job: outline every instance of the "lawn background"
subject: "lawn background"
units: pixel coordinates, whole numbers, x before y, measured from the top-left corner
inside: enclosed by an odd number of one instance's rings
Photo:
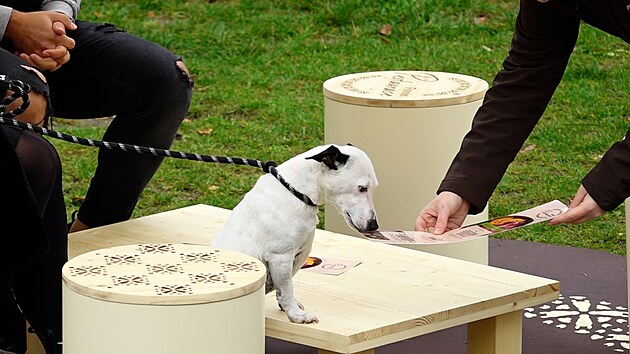
[[[355,72],[390,70],[419,70],[453,72],[479,77],[491,83],[508,50],[519,1],[396,0],[392,1],[199,1],[148,0],[144,1],[115,1],[91,0],[83,2],[79,19],[112,23],[129,32],[159,43],[182,57],[195,79],[192,107],[171,149],[212,155],[237,156],[280,162],[324,141],[322,83],[328,78]],[[509,169],[490,200],[490,216],[506,215],[556,198],[566,202],[573,196],[583,177],[613,143],[621,139],[630,125],[630,49],[626,43],[584,24],[564,78],[540,122]],[[256,168],[167,159],[142,195],[133,217],[145,215],[200,203],[232,209],[262,173]],[[625,255],[624,206],[584,225],[534,226],[501,234],[502,237],[604,250]],[[64,170],[64,188],[69,214],[79,206],[95,167],[97,150],[57,140],[50,139],[60,152]],[[85,121],[55,120],[54,129],[76,135],[100,140],[109,118]],[[379,33],[385,24],[391,25],[391,34]]]

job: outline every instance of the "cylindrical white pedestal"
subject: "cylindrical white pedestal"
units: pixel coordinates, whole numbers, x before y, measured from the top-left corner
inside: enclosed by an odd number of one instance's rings
[[[452,73],[417,71],[383,71],[351,74],[328,79],[323,85],[325,100],[325,142],[341,144],[350,143],[364,150],[372,160],[379,182],[374,198],[379,224],[382,230],[413,230],[419,211],[436,196],[436,191],[459,147],[464,136],[470,128],[473,116],[481,104],[488,85],[486,81],[474,77]],[[487,264],[487,238],[480,238],[453,244],[406,246],[430,252]],[[336,232],[359,235],[348,227],[343,219],[331,205],[325,209],[325,229]],[[488,219],[487,209],[481,213],[467,218],[465,224],[477,223]]]
[[[63,332],[64,354],[121,354],[224,353],[229,354],[264,353],[264,282],[266,278],[266,267],[255,258],[237,252],[197,245],[171,244],[142,244],[117,247],[90,252],[71,259],[63,268]]]

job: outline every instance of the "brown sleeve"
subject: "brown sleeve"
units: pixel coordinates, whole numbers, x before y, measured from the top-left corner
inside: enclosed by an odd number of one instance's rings
[[[482,211],[500,180],[540,118],[561,79],[577,39],[580,21],[574,14],[564,12],[556,2],[541,3],[535,0],[522,0],[516,23],[510,51],[486,96],[482,105],[475,115],[471,129],[464,138],[462,144],[438,190],[439,191],[453,191],[471,203],[469,214],[476,214]]]
[[[608,150],[601,160],[584,178],[582,183],[591,197],[595,200],[599,206],[605,210],[610,211],[622,204],[626,198],[630,197],[630,128],[623,140],[616,143]]]

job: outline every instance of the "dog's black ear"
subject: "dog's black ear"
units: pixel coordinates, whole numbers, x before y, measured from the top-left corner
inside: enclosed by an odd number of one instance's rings
[[[349,142],[345,145],[349,146],[353,146],[353,144]]]
[[[312,159],[324,164],[331,169],[336,170],[339,165],[345,164],[349,157],[349,155],[345,155],[335,146],[331,145],[325,150],[313,156],[305,158],[308,159]]]

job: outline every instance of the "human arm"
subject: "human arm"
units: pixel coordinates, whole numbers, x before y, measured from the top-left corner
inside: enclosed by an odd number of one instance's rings
[[[626,198],[630,197],[630,128],[626,133],[624,139],[612,145],[600,161],[583,179],[580,187],[571,202],[567,212],[551,220],[548,225],[557,225],[562,223],[575,224],[586,222],[618,207]]]
[[[492,87],[488,90],[483,103],[474,118],[471,131],[465,136],[461,147],[438,190],[438,193],[446,190],[456,193],[471,204],[470,214],[476,214],[482,211],[494,190],[542,115],[562,77],[577,39],[579,24],[578,18],[561,14],[561,10],[552,6],[555,2],[542,4],[534,0],[523,0],[516,24],[510,52],[503,64],[503,68],[496,76]]]
[[[614,144],[595,167],[586,176],[570,203],[568,211],[552,219],[547,223],[551,226],[562,224],[580,224],[594,219],[619,206],[625,199],[630,197],[630,128],[623,140]],[[468,208],[467,202],[456,194],[449,192],[442,192],[426,207],[422,211],[416,222],[416,230],[429,231],[429,225],[435,225],[434,234],[440,234],[460,226],[465,218]],[[585,184],[590,187],[588,192]]]
[[[577,17],[570,16],[557,7],[565,6],[558,2],[540,3],[535,0],[522,0],[509,53],[495,79],[491,88],[487,91],[482,105],[474,117],[471,129],[463,139],[462,144],[438,190],[438,203],[443,192],[452,192],[470,204],[468,214],[477,214],[481,212],[507,169],[542,115],[562,77],[577,39],[580,21]],[[446,215],[439,217],[460,227],[464,219],[459,215]],[[436,227],[437,218],[426,227]],[[424,224],[420,222],[415,225],[420,229]]]

